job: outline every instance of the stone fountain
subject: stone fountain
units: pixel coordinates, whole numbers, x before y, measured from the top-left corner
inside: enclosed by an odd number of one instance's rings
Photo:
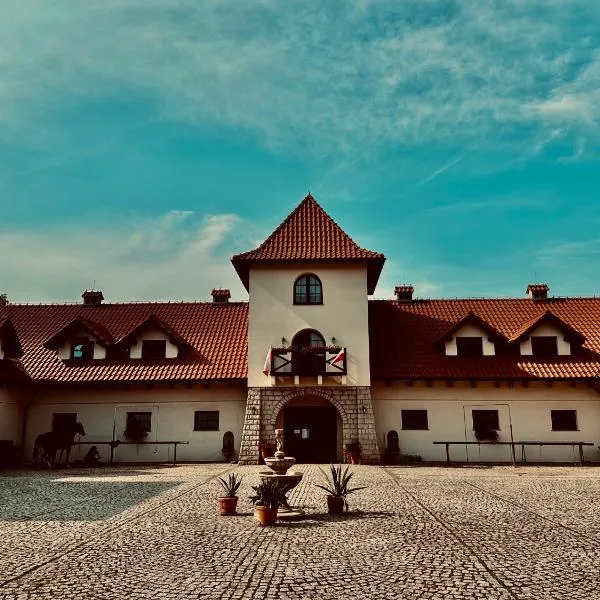
[[[274,457],[268,457],[264,459],[266,465],[269,467],[270,471],[263,471],[259,472],[259,476],[262,480],[275,479],[284,493],[288,493],[299,484],[303,476],[301,472],[287,472],[296,462],[296,458],[285,456],[283,449],[283,429],[275,429],[277,450]],[[281,505],[278,511],[278,519],[283,520],[292,520],[299,519],[304,517],[304,511],[298,508],[292,507],[288,505]]]

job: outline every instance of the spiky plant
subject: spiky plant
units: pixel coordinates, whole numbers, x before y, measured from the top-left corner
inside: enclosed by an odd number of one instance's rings
[[[280,504],[287,505],[287,500],[286,496],[278,482],[273,479],[264,479],[256,486],[252,486],[253,493],[249,499],[255,506],[264,506],[271,509],[277,509]]]
[[[221,477],[217,478],[220,484],[225,491],[225,495],[220,497],[225,497],[232,498],[237,497],[237,492],[240,487],[243,477],[239,476],[239,477],[234,473],[230,473],[227,480]]]
[[[344,499],[344,505],[346,512],[348,509],[348,505],[346,497],[351,493],[367,488],[365,486],[349,487],[350,481],[354,475],[354,472],[349,472],[349,466],[346,466],[344,470],[341,465],[336,466],[332,464],[330,467],[330,473],[328,474],[320,468],[319,469],[325,479],[325,484],[313,484],[317,487],[323,490],[328,494],[335,497],[340,497]]]

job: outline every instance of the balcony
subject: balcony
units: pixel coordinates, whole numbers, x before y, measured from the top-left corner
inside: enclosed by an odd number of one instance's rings
[[[271,376],[346,376],[347,370],[346,349],[341,347],[317,347],[311,346],[305,347],[291,346],[289,347],[272,349],[271,370]],[[341,352],[342,356],[337,361],[335,357],[340,357]]]

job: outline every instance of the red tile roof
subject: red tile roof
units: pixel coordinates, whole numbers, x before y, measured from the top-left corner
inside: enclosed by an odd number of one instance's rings
[[[113,336],[102,326],[90,319],[80,316],[78,316],[51,336],[44,344],[46,348],[53,350],[58,349],[64,342],[69,340],[74,335],[84,330],[95,336],[103,345],[107,346],[115,342]]]
[[[317,263],[321,262],[363,262],[367,264],[369,293],[373,293],[386,258],[383,254],[364,249],[358,246],[321,207],[309,193],[281,224],[257,249],[234,256],[231,261],[247,290],[249,269],[252,264],[262,263],[301,262]]]
[[[515,342],[523,339],[536,328],[545,323],[548,323],[556,328],[563,331],[570,342],[579,345],[583,344],[586,339],[584,335],[562,319],[556,315],[551,310],[547,310],[540,315],[535,317],[528,321],[512,335],[509,342]]]
[[[600,377],[600,298],[552,298],[545,301],[526,299],[458,299],[400,301],[369,301],[371,371],[372,378],[427,379],[586,379]],[[0,360],[0,383],[10,377],[24,377],[21,365],[34,380],[60,384],[73,383],[226,380],[247,378],[247,335],[248,305],[244,303],[149,303],[105,304],[100,306],[66,305],[10,305],[0,308],[0,322],[9,315],[25,352],[21,361]],[[113,339],[122,339],[153,315],[190,345],[190,351],[177,359],[151,360],[109,358],[95,361],[58,360],[54,351],[44,347],[44,342],[80,316],[105,329]],[[527,324],[538,320],[547,310],[585,337],[585,342],[575,355],[546,359],[518,356],[508,343],[499,342],[499,355],[490,357],[464,358],[444,355],[436,342],[467,315],[485,322],[504,339],[510,339]]]
[[[448,299],[416,300],[412,302],[374,301],[369,302],[371,377],[376,378],[423,379],[491,379],[588,378],[600,376],[600,298],[551,298],[544,301],[526,299]],[[468,313],[472,312],[508,339],[525,325],[537,319],[550,309],[554,315],[585,336],[586,342],[575,355],[548,359],[520,356],[508,348],[501,354],[491,357],[469,358],[445,356],[435,343]]]
[[[24,305],[10,304],[0,308],[0,318],[10,316],[25,352],[22,360],[24,368],[33,379],[43,382],[66,383],[70,382],[183,381],[230,379],[244,379],[247,375],[247,323],[248,307],[246,303],[231,303],[217,306],[212,303],[140,303],[104,304],[99,306],[69,305]],[[158,360],[124,359],[89,360],[84,362],[58,360],[55,351],[44,347],[44,342],[79,317],[87,318],[104,329],[115,339],[121,339],[152,315],[156,316],[191,346],[191,351],[181,358]]]

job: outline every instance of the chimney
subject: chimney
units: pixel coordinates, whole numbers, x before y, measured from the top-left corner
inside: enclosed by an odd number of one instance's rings
[[[213,303],[223,304],[228,303],[231,296],[230,290],[226,289],[214,288],[211,293],[213,299]]]
[[[526,291],[530,299],[535,300],[544,300],[548,298],[549,286],[544,283],[539,284],[529,284]]]
[[[409,284],[400,285],[395,287],[394,291],[397,300],[403,302],[407,302],[412,301],[413,297],[414,287]]]
[[[84,305],[95,306],[101,305],[104,298],[102,291],[98,290],[85,290],[82,295]]]

